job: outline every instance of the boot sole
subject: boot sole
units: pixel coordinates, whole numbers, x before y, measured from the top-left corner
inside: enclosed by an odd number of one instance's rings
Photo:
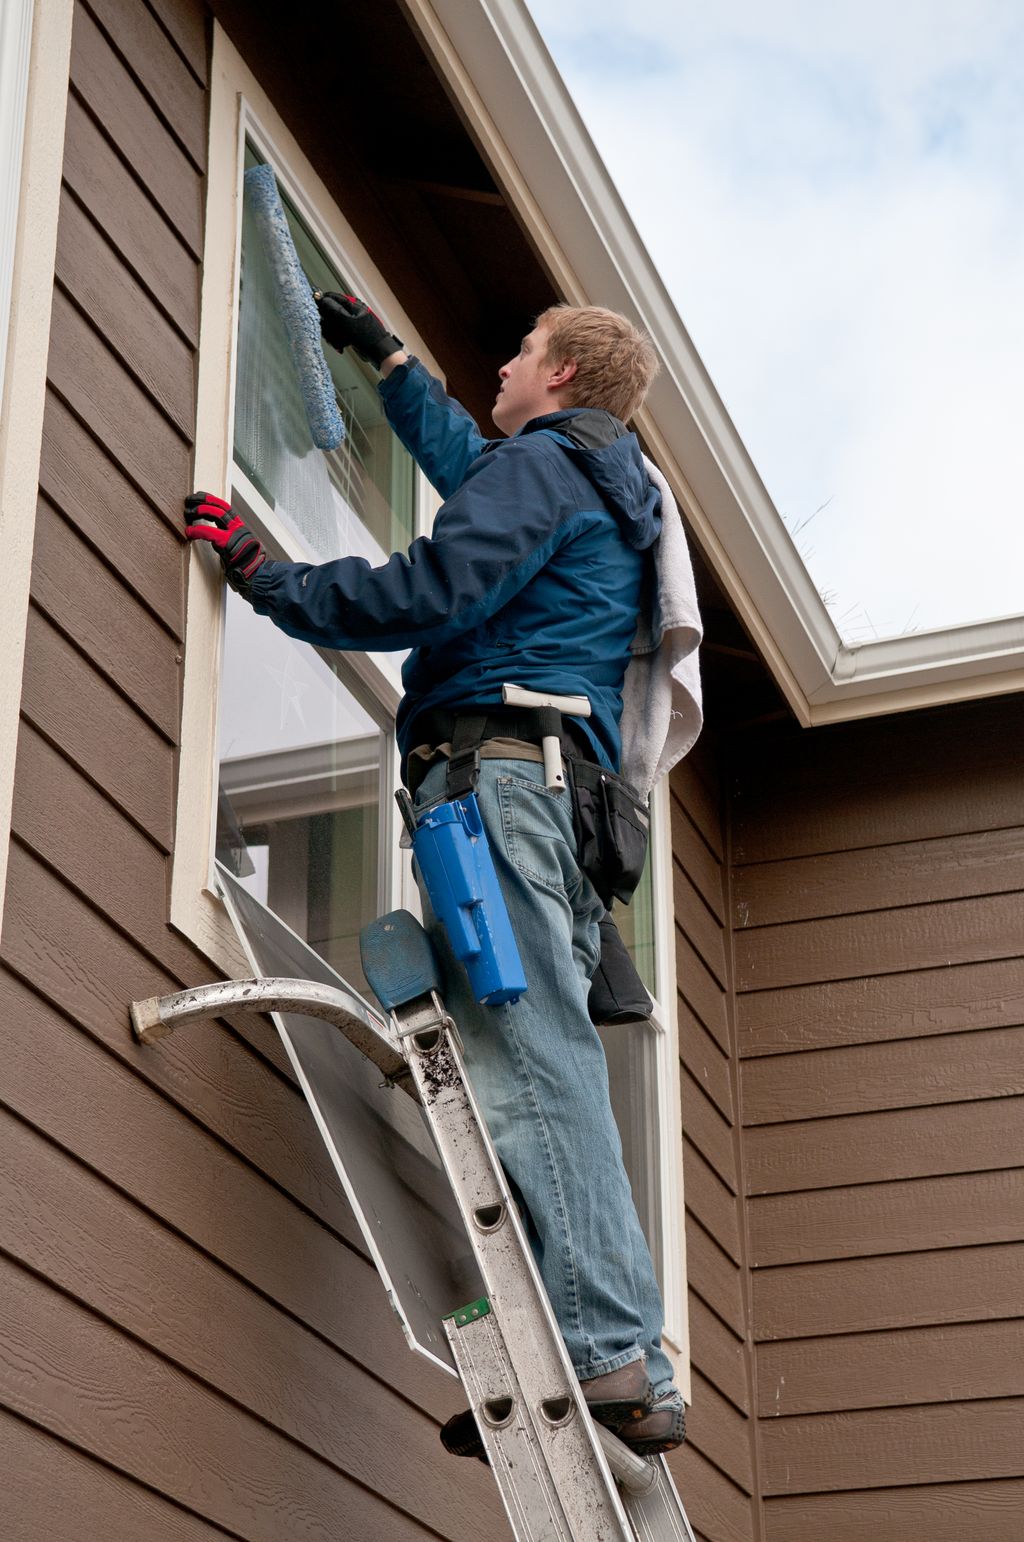
[[[619,1432],[619,1437],[632,1452],[643,1457],[659,1455],[677,1448],[685,1442],[685,1408],[681,1406],[676,1409],[655,1411],[651,1421],[658,1420],[658,1426],[647,1432],[636,1426],[625,1425]],[[661,1416],[670,1411],[672,1416],[670,1420]]]
[[[449,1454],[461,1457],[475,1457],[489,1464],[471,1409],[448,1419],[440,1432],[441,1443]]]
[[[594,1420],[613,1431],[617,1431],[632,1422],[644,1418],[650,1411],[654,1400],[652,1391],[644,1399],[613,1400],[598,1402],[587,1402],[588,1411]]]

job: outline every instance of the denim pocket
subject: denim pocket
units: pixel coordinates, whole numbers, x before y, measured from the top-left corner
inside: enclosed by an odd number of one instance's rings
[[[579,885],[580,875],[575,856],[571,811],[568,793],[553,791],[529,779],[503,776],[497,781],[504,839],[509,860],[524,876],[551,889],[570,894]]]

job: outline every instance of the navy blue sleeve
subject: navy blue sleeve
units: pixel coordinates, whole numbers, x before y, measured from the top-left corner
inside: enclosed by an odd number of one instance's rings
[[[457,401],[445,394],[442,384],[414,357],[407,364],[397,366],[378,387],[391,428],[443,498],[449,498],[461,484],[470,466],[487,444],[473,418]]]
[[[533,436],[507,440],[476,464],[467,480],[440,511],[431,537],[414,540],[407,554],[397,553],[376,569],[359,557],[347,557],[319,565],[267,561],[257,574],[251,592],[254,608],[296,638],[338,650],[393,650],[440,644],[496,614],[536,573],[576,527],[576,505],[560,464],[561,452],[550,439]]]

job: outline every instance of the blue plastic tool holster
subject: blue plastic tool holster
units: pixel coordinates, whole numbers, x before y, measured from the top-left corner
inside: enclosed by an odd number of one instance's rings
[[[454,778],[449,776],[449,799],[417,814],[406,792],[395,795],[411,837],[414,855],[434,913],[444,926],[454,954],[466,968],[476,1000],[490,1007],[517,1000],[527,989],[525,974],[496,871],[470,773],[456,797],[451,796]]]

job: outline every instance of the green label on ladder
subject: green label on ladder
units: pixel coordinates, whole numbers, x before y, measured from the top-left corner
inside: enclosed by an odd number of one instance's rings
[[[449,1314],[448,1319],[454,1322],[456,1327],[461,1328],[489,1314],[491,1309],[488,1298],[482,1297]]]

